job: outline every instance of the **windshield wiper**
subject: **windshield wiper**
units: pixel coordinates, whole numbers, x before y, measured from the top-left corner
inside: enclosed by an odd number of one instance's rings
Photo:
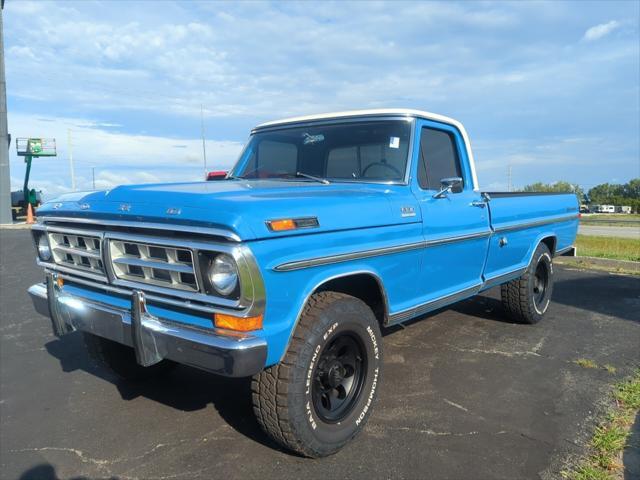
[[[301,172],[296,172],[295,175],[297,177],[302,177],[316,181],[323,184],[330,184],[330,182],[326,179],[318,177]]]

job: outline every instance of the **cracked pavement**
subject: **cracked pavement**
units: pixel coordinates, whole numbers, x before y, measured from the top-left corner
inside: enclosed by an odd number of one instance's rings
[[[300,478],[383,478],[484,479],[557,478],[566,460],[583,452],[598,415],[603,411],[609,386],[631,372],[640,359],[640,278],[557,268],[554,300],[546,318],[537,326],[516,325],[505,321],[495,290],[409,324],[387,330],[384,338],[385,366],[376,409],[363,433],[342,451],[328,459],[306,460],[279,450],[260,430],[252,415],[248,379],[225,379],[187,367],[178,367],[166,378],[139,385],[122,382],[89,362],[77,332],[59,340],[52,336],[48,320],[35,313],[25,289],[42,278],[27,230],[0,230],[0,471],[2,479],[107,478],[125,479]],[[602,368],[586,369],[572,362],[580,357],[617,368],[614,375]]]

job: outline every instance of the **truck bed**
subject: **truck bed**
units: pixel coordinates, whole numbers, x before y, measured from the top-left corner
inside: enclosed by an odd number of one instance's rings
[[[494,233],[491,238],[485,269],[485,279],[500,278],[519,271],[528,265],[536,245],[544,238],[553,237],[549,242],[551,253],[555,254],[571,247],[577,232],[579,206],[574,193],[520,192],[487,192],[490,197],[489,206],[491,227]]]

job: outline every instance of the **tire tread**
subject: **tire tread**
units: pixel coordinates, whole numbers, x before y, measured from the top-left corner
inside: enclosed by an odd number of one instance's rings
[[[288,349],[282,362],[270,367],[253,377],[251,387],[254,413],[258,422],[265,432],[277,442],[289,449],[301,455],[308,457],[318,457],[316,453],[298,440],[291,429],[287,399],[289,382],[295,367],[295,354],[303,349],[309,337],[309,332],[319,324],[318,318],[321,312],[337,299],[350,297],[341,293],[327,291],[314,294],[309,299],[304,309],[299,322],[295,329]]]

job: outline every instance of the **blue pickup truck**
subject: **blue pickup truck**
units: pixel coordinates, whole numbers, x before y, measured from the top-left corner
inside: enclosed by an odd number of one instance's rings
[[[259,125],[253,131],[236,164],[224,181],[124,186],[105,191],[65,195],[42,206],[32,231],[39,263],[45,270],[45,281],[29,288],[36,310],[50,318],[55,336],[80,330],[91,357],[127,380],[139,380],[163,374],[178,362],[225,376],[251,376],[254,413],[267,434],[285,447],[304,456],[321,457],[337,452],[365,426],[381,385],[383,349],[381,329],[405,322],[500,284],[504,313],[515,321],[530,324],[540,321],[549,307],[553,285],[553,257],[571,251],[578,225],[578,205],[576,195],[484,192],[479,189],[469,139],[462,124],[448,117],[415,110],[390,109],[358,111],[293,118]]]

